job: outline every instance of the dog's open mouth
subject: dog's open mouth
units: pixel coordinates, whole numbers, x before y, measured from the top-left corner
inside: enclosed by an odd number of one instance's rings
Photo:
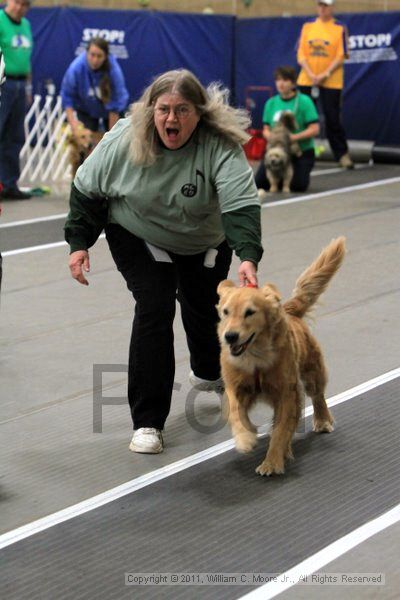
[[[244,353],[254,337],[255,333],[255,331],[244,343],[240,344],[234,344],[230,345],[230,351],[233,356],[239,356]]]

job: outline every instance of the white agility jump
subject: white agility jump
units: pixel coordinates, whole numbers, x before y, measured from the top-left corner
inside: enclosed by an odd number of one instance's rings
[[[67,122],[65,113],[62,108],[61,97],[52,95],[41,96],[35,95],[34,100],[25,118],[25,142],[20,154],[20,158],[22,166],[20,180],[32,182],[38,179],[55,182],[70,178],[70,167],[68,159],[67,137],[70,133],[70,128]]]

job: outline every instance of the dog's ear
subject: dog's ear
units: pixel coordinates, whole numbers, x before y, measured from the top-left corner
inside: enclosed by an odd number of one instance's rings
[[[230,280],[222,280],[224,281],[220,282],[217,288],[217,294],[221,297],[228,291],[236,287],[234,283]]]
[[[261,289],[262,292],[266,299],[268,299],[272,304],[278,308],[280,304],[281,298],[281,296],[277,288],[274,284],[270,283],[266,283]]]
[[[266,283],[261,290],[267,302],[265,304],[265,313],[267,320],[270,324],[274,333],[273,334],[275,339],[279,336],[282,331],[282,328],[278,326],[283,322],[283,310],[281,307],[281,296],[276,286],[270,283]]]

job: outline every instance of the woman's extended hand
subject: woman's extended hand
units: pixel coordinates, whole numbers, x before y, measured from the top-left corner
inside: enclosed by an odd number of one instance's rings
[[[248,284],[258,287],[257,270],[256,266],[253,262],[249,261],[243,261],[240,265],[238,272],[239,276],[239,286],[242,287],[246,286]]]
[[[69,266],[72,277],[80,283],[84,285],[89,285],[88,281],[84,275],[84,271],[89,273],[90,269],[89,253],[85,250],[79,250],[74,252],[70,254]]]

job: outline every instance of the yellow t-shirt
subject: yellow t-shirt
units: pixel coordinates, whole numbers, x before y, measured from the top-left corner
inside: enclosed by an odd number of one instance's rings
[[[311,70],[317,75],[323,73],[336,58],[348,58],[348,46],[347,42],[348,36],[347,28],[334,19],[324,22],[318,18],[316,20],[303,25],[298,46],[297,60],[300,62],[306,60]],[[323,81],[321,85],[323,87],[338,89],[343,89],[344,69],[342,65],[335,69],[331,76]],[[297,83],[301,85],[309,86],[313,84],[303,68],[299,75]]]

